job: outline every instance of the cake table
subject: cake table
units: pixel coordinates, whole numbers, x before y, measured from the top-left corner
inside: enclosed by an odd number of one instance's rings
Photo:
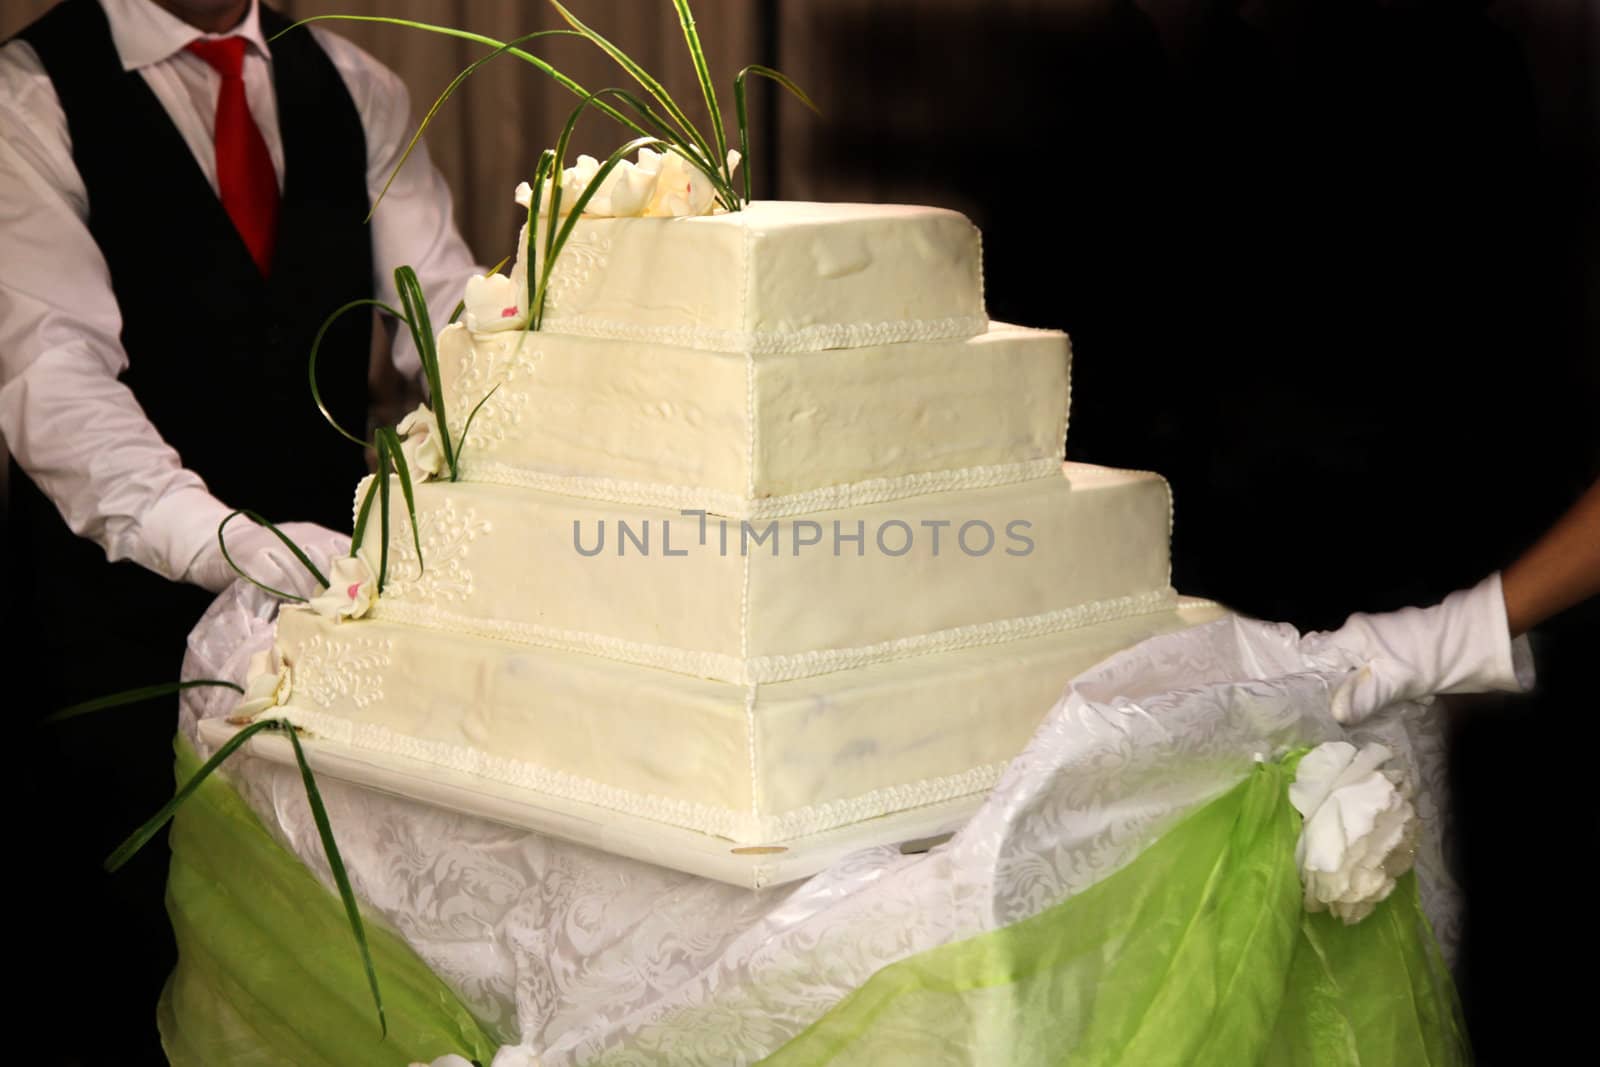
[[[177,816],[168,899],[181,957],[159,1011],[173,1063],[404,1064],[445,1055],[549,1064],[1053,1063],[1070,1048],[1074,1063],[1465,1062],[1466,1045],[1446,965],[1457,941],[1459,896],[1439,851],[1446,829],[1441,731],[1425,709],[1403,706],[1347,732],[1328,715],[1328,681],[1301,658],[1292,629],[1228,616],[1127,649],[1077,678],[987,800],[948,841],[920,852],[887,845],[846,853],[809,877],[754,890],[322,776],[321,790],[353,884],[365,907],[390,1029],[382,1040],[355,948],[343,920],[297,770],[242,753]],[[1340,738],[1381,742],[1404,770],[1423,829],[1415,868],[1371,917],[1352,926],[1303,911],[1293,849],[1300,817],[1287,807],[1285,756]],[[185,676],[242,679],[250,655],[271,640],[272,600],[240,583],[218,599],[191,637]],[[180,775],[194,768],[236,698],[223,689],[186,691],[178,736]]]

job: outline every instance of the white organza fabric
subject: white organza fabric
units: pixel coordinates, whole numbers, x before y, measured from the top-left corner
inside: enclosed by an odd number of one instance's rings
[[[539,1064],[743,1064],[759,1060],[792,1038],[878,969],[907,956],[1026,918],[1115,872],[1182,816],[1241,781],[1256,760],[1332,739],[1382,743],[1410,779],[1423,831],[1416,864],[1423,903],[1449,961],[1458,943],[1460,896],[1439,848],[1448,839],[1443,737],[1435,714],[1404,704],[1347,731],[1329,713],[1332,678],[1303,660],[1293,628],[1229,617],[1120,652],[1073,682],[973,820],[947,843],[917,856],[889,847],[865,850],[800,883],[753,892],[325,779],[320,786],[355,889],[503,1041],[537,1053]],[[244,680],[251,655],[269,646],[274,603],[242,582],[220,597],[191,637],[185,676]],[[296,771],[267,761],[236,757],[227,775],[276,837],[332,885]],[[229,714],[238,697],[227,689],[203,688],[185,692],[179,727],[197,746],[196,720]]]

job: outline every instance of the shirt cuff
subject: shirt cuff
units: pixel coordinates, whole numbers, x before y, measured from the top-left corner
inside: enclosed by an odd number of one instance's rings
[[[173,581],[181,581],[197,558],[206,552],[216,552],[217,528],[232,510],[201,487],[193,486],[165,494],[146,511],[140,522],[141,538],[154,557],[145,564]]]

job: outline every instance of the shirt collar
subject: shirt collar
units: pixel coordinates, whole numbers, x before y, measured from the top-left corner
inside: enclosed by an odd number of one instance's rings
[[[257,0],[252,0],[242,22],[224,34],[206,34],[166,11],[151,0],[99,0],[108,20],[113,41],[126,72],[160,63],[181,51],[191,42],[198,39],[238,36],[246,40],[251,50],[270,60],[270,53],[260,27]]]

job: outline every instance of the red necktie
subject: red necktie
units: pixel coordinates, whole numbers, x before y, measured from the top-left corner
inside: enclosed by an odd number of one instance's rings
[[[275,172],[265,141],[250,112],[242,76],[242,64],[247,42],[239,36],[216,39],[202,39],[191,42],[186,48],[216,70],[221,77],[214,124],[215,157],[220,200],[264,277],[269,274],[275,246],[279,193]]]

